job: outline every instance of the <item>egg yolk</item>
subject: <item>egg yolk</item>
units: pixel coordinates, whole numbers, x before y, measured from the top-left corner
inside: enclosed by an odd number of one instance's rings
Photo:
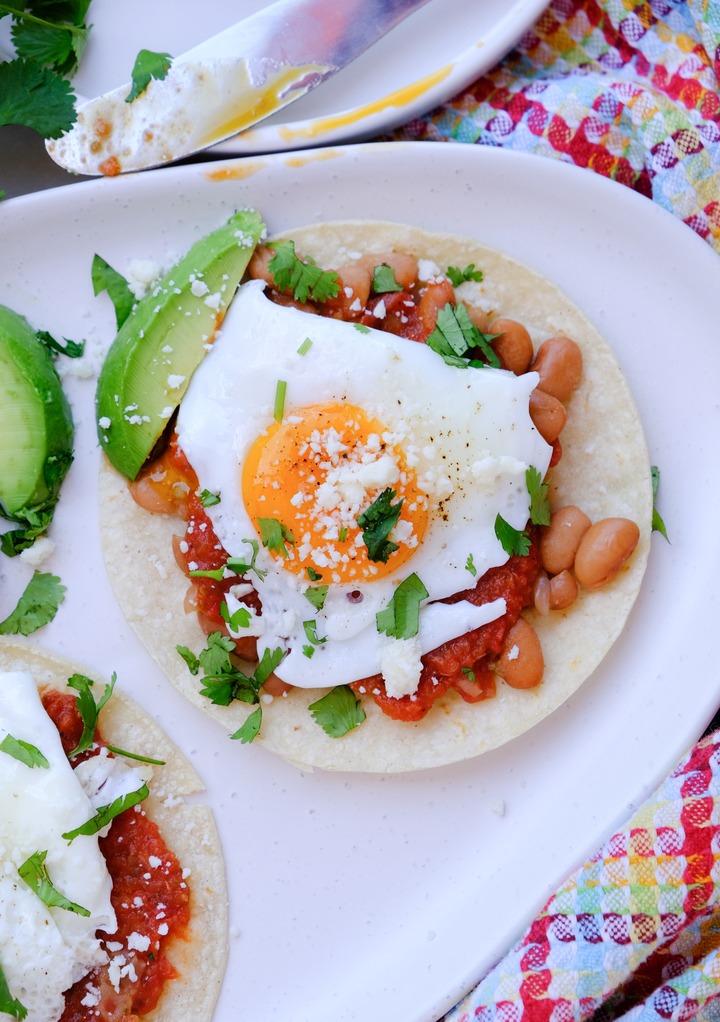
[[[328,403],[294,410],[278,423],[274,423],[250,448],[242,472],[242,493],[245,507],[264,543],[287,569],[315,581],[349,583],[379,578],[401,567],[421,544],[428,520],[427,499],[419,488],[415,472],[409,467],[398,439],[392,437],[382,423],[368,416],[363,409],[352,405]],[[360,526],[358,520],[370,508],[380,497],[381,507],[394,509],[403,501],[389,541],[397,548],[376,550],[370,534],[370,551],[362,533],[370,528],[366,518]],[[377,556],[385,552],[387,561]]]

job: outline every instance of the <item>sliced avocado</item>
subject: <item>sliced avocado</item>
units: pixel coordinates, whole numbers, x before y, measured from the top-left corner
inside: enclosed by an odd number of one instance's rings
[[[31,527],[33,535],[15,549],[5,541],[9,536],[19,539],[19,530],[4,537],[3,550],[7,553],[15,553],[31,544],[36,535],[47,527],[59,495],[60,487],[72,460],[73,425],[71,411],[49,352],[25,318],[0,305],[0,512],[5,518]]]
[[[98,434],[102,448],[113,466],[128,479],[134,479],[147,459],[185,393],[193,373],[202,360],[217,331],[257,244],[264,233],[265,226],[259,214],[252,210],[242,210],[233,214],[225,225],[198,241],[190,250],[135,307],[120,329],[108,352],[99,377],[96,396]]]

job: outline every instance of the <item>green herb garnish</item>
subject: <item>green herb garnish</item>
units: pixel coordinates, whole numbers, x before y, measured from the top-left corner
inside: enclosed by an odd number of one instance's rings
[[[359,515],[357,521],[358,525],[363,531],[363,540],[367,548],[369,560],[386,563],[391,553],[398,549],[398,545],[388,540],[389,534],[398,521],[404,500],[402,497],[395,505],[391,503],[396,495],[396,491],[387,487],[364,512]]]
[[[62,837],[70,843],[77,837],[82,835],[89,836],[96,834],[127,809],[131,808],[146,799],[149,795],[147,784],[143,784],[139,789],[119,797],[109,804],[98,808],[95,815],[78,828],[62,834]]]
[[[262,721],[262,708],[259,704],[249,715],[241,727],[229,737],[233,740],[238,740],[243,744],[251,743],[259,733]]]
[[[322,610],[324,605],[328,590],[328,585],[322,585],[320,586],[310,587],[305,591],[304,595],[317,611]]]
[[[220,615],[226,622],[231,630],[237,631],[243,628],[247,628],[250,623],[252,615],[249,609],[243,605],[239,607],[231,614],[225,600],[220,604]]]
[[[470,572],[474,577],[477,576],[477,569],[474,563],[473,556],[472,554],[469,554],[467,558],[465,566],[466,570]]]
[[[198,494],[201,505],[205,508],[211,507],[221,503],[221,497],[219,493],[213,493],[207,489],[204,489]]]
[[[342,737],[362,723],[366,718],[366,714],[352,690],[347,686],[343,685],[334,688],[320,699],[313,703],[308,707],[311,714],[316,723],[331,737],[336,738]]]
[[[418,576],[414,572],[404,580],[396,589],[387,607],[376,614],[376,625],[378,632],[384,633],[393,638],[402,639],[412,638],[418,634],[419,628],[419,615],[420,603],[429,596],[428,592]]]
[[[288,558],[288,551],[285,543],[294,544],[294,537],[291,531],[283,524],[276,519],[272,518],[258,518],[258,525],[260,530],[262,543],[267,549],[281,554],[284,558]]]
[[[106,290],[113,305],[118,329],[121,327],[132,311],[136,303],[136,299],[126,279],[99,255],[95,254],[92,261],[91,274],[94,295],[98,295]]]
[[[291,291],[296,301],[304,303],[309,299],[321,303],[337,296],[340,287],[338,274],[332,271],[324,271],[308,259],[304,261],[296,255],[294,241],[289,240],[280,242],[272,242],[268,245],[276,251],[269,263],[268,268],[278,289]]]
[[[81,737],[76,746],[68,755],[73,757],[89,749],[93,745],[95,731],[100,713],[112,694],[116,681],[116,673],[112,674],[111,681],[105,685],[103,693],[96,705],[91,689],[94,683],[91,679],[76,672],[67,681],[68,686],[75,689],[79,693],[76,697],[76,702],[83,724],[83,731]]]
[[[62,354],[69,358],[78,358],[83,356],[85,345],[84,341],[77,342],[64,338],[61,342],[54,338],[48,331],[42,330],[37,330],[36,334],[38,338],[44,345],[53,357]]]
[[[317,631],[317,625],[315,620],[308,620],[303,622],[303,628],[306,636],[311,644],[315,646],[325,643],[327,641],[326,637],[318,638]]]
[[[21,739],[17,739],[8,733],[0,743],[0,751],[10,756],[31,768],[37,767],[44,768],[49,768],[49,761],[37,747]]]
[[[486,364],[496,368],[500,368],[500,361],[489,342],[497,335],[485,335],[471,321],[464,304],[454,305],[450,302],[438,311],[436,326],[425,342],[431,349],[439,354],[448,365],[460,368],[471,366],[475,368],[484,368]],[[486,361],[470,358],[469,353],[479,347]]]
[[[28,635],[53,620],[65,596],[66,588],[55,575],[35,571],[14,609],[6,619],[0,623],[0,634],[17,634]]]
[[[89,910],[69,900],[55,888],[50,878],[45,862],[48,852],[46,850],[36,852],[18,866],[18,873],[28,886],[46,906],[62,908],[88,918],[91,914]]]
[[[660,469],[656,466],[651,466],[651,475],[653,504],[651,528],[651,531],[657,531],[669,542],[665,524],[657,509],[656,504],[660,481]]]
[[[22,1020],[26,1018],[28,1011],[26,1007],[17,999],[11,995],[2,967],[0,965],[0,1012],[10,1014],[14,1019]]]
[[[303,356],[308,353],[312,345],[312,340],[307,336],[297,350],[297,354]]]
[[[125,99],[126,103],[131,103],[146,90],[152,79],[161,80],[166,77],[171,66],[173,58],[169,53],[151,51],[143,48],[137,55],[131,75],[132,83],[131,91]]]
[[[386,263],[374,266],[373,273],[372,290],[377,294],[396,292],[403,290],[402,286],[396,281],[393,269]]]
[[[549,526],[551,516],[548,496],[549,484],[544,482],[538,470],[533,466],[528,466],[525,475],[527,488],[530,499],[529,513],[532,524]]]
[[[448,266],[446,273],[448,278],[455,288],[459,286],[463,283],[470,281],[481,282],[483,279],[483,271],[476,269],[474,262],[467,265],[464,269],[454,266]]]
[[[505,520],[499,513],[495,520],[494,531],[504,550],[509,555],[515,555],[526,556],[530,550],[531,544],[527,531],[519,531],[509,524]]]
[[[276,422],[281,422],[283,418],[287,386],[287,382],[283,380],[278,380],[276,386],[276,391],[275,395],[273,416]]]

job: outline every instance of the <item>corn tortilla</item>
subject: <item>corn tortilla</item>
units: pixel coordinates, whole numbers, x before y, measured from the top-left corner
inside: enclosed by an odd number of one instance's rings
[[[522,734],[562,704],[596,668],[623,629],[639,590],[648,555],[651,528],[652,498],[648,452],[638,413],[616,357],[590,321],[553,283],[508,256],[470,240],[391,223],[354,221],[313,226],[291,231],[298,253],[312,257],[321,267],[336,268],[367,252],[407,251],[440,267],[474,265],[483,271],[483,282],[461,285],[470,300],[496,315],[519,320],[529,331],[535,347],[551,336],[563,333],[578,342],[584,357],[583,380],[568,405],[568,422],[562,434],[563,459],[551,472],[551,508],[574,502],[594,521],[606,517],[628,517],[639,525],[641,536],[637,549],[617,579],[604,590],[584,594],[566,611],[527,615],[540,635],[546,666],[543,683],[536,690],[516,691],[499,681],[496,698],[468,705],[453,690],[440,699],[421,722],[396,722],[383,714],[369,696],[362,701],[368,720],[340,740],[328,737],[306,710],[325,690],[298,690],[263,707],[263,726],[256,742],[303,768],[375,772],[398,772],[439,766],[476,756]],[[121,608],[143,643],[185,697],[233,733],[253,708],[237,702],[227,707],[216,706],[199,694],[199,685],[175,650],[179,643],[197,652],[207,643],[194,614],[184,613],[183,602],[188,583],[175,564],[171,546],[172,535],[184,532],[180,520],[145,512],[132,501],[125,481],[105,462],[100,477],[100,514],[106,565]]]
[[[191,1019],[210,1022],[223,978],[227,953],[227,894],[223,856],[211,808],[206,805],[185,802],[185,798],[202,790],[202,782],[193,768],[144,710],[116,687],[112,696],[101,712],[99,724],[103,736],[109,744],[164,760],[165,766],[154,766],[149,795],[141,807],[159,827],[165,842],[187,871],[191,896],[191,917],[187,939],[174,941],[169,946],[167,957],[178,973],[177,978],[167,982],[156,1008],[141,1018],[150,1022],[173,1022],[178,1019]],[[39,687],[50,687],[65,691],[67,679],[74,673],[86,674],[98,683],[97,699],[105,683],[86,668],[19,640],[0,641],[0,671],[27,671]]]

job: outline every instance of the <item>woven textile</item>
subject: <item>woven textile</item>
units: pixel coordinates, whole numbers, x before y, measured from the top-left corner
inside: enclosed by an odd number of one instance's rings
[[[623,829],[613,834],[600,851],[559,888],[516,946],[446,1018],[444,1022],[566,1022],[623,1020],[627,1022],[684,1022],[696,1017],[704,1022],[720,1022],[720,731],[701,741]]]
[[[452,141],[500,146],[569,161],[626,184],[652,199],[682,219],[720,253],[720,0],[554,0],[535,25],[502,63],[456,98],[395,132],[392,138]]]

